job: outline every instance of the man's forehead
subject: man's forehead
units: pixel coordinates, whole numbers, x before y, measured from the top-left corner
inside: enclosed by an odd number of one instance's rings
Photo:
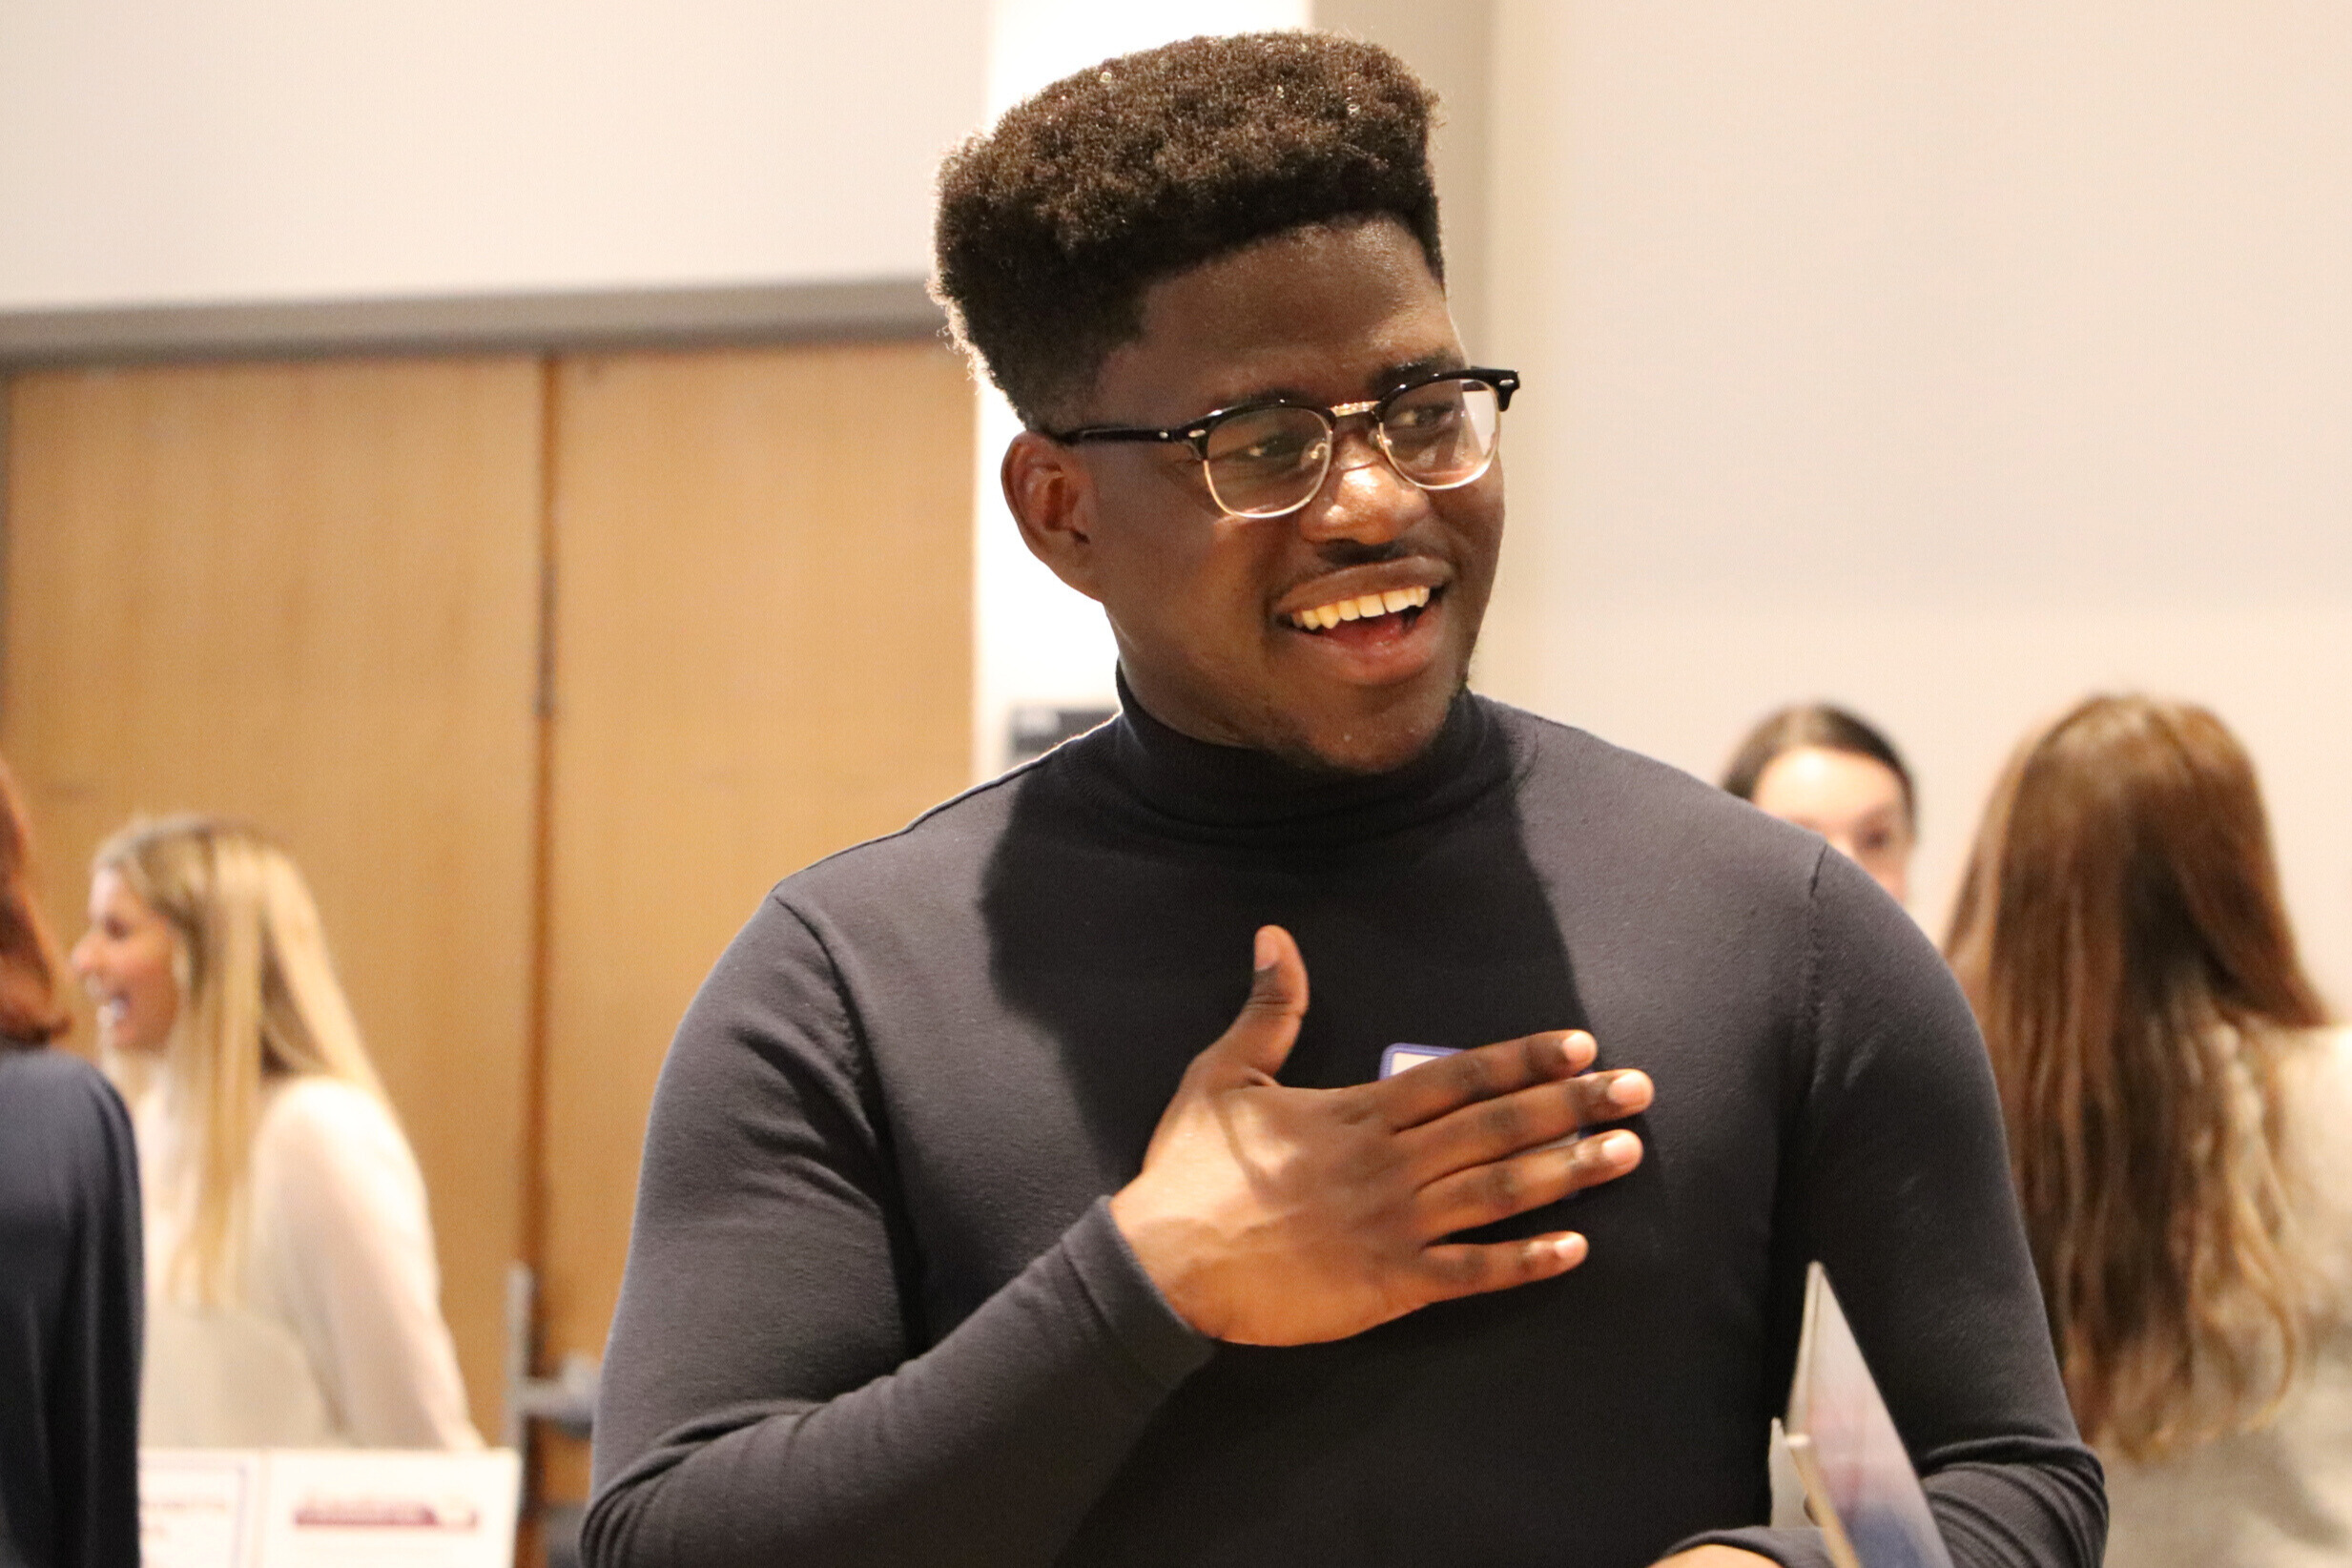
[[[1326,318],[1336,308],[1386,311],[1398,302],[1444,299],[1417,241],[1393,219],[1379,217],[1338,225],[1319,223],[1285,230],[1155,280],[1145,290],[1142,300],[1145,335],[1172,324],[1190,334],[1220,334],[1256,340],[1275,340],[1327,329]]]
[[[1412,235],[1390,219],[1340,225],[1313,225],[1285,232],[1155,282],[1145,294],[1142,334],[1105,358],[1101,387],[1111,395],[1161,388],[1223,403],[1271,394],[1337,401],[1376,395],[1415,371],[1463,362],[1443,293]]]

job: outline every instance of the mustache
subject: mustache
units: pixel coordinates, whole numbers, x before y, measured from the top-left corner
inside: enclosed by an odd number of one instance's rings
[[[1342,538],[1323,541],[1314,547],[1317,559],[1328,567],[1335,569],[1355,567],[1380,565],[1415,558],[1444,559],[1437,552],[1418,547],[1401,538],[1376,543]]]

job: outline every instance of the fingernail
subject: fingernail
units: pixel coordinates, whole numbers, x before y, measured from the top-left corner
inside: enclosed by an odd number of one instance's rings
[[[1622,1164],[1630,1161],[1638,1151],[1640,1142],[1633,1134],[1617,1130],[1605,1135],[1598,1141],[1596,1151],[1601,1159],[1612,1165]]]
[[[1581,1235],[1573,1233],[1555,1239],[1550,1245],[1561,1262],[1572,1265],[1581,1261],[1587,1251],[1587,1243]]]
[[[1271,928],[1260,928],[1255,935],[1253,949],[1253,960],[1255,971],[1262,973],[1275,967],[1279,960],[1279,950]]]
[[[1612,1104],[1621,1108],[1629,1108],[1640,1101],[1645,1086],[1640,1078],[1627,1073],[1612,1081],[1606,1091],[1606,1098]]]

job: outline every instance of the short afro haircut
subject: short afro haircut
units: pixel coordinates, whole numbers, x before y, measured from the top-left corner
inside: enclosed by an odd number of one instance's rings
[[[1393,53],[1363,42],[1306,31],[1194,38],[1107,60],[1045,88],[948,156],[940,171],[934,288],[959,337],[1031,427],[1045,427],[1088,392],[1106,355],[1142,333],[1143,296],[1152,283],[1300,225],[1392,217],[1417,239],[1434,276],[1443,279],[1436,196],[1427,148],[1435,98]]]

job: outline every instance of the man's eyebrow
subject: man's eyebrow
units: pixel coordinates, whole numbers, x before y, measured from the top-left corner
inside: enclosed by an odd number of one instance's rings
[[[1366,380],[1366,395],[1376,399],[1425,373],[1468,367],[1468,361],[1458,350],[1439,350],[1414,360],[1384,365]],[[1262,385],[1225,401],[1219,406],[1233,407],[1263,401],[1283,401],[1311,404],[1317,401],[1298,385]]]
[[[1370,390],[1373,396],[1379,396],[1419,376],[1436,371],[1468,368],[1468,361],[1460,352],[1444,349],[1409,361],[1385,367],[1373,377]]]

